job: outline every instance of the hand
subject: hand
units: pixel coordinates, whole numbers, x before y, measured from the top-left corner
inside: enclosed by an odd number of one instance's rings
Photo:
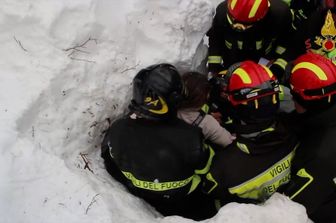
[[[222,116],[220,112],[213,112],[209,114],[214,117],[219,123],[220,124],[222,124]]]

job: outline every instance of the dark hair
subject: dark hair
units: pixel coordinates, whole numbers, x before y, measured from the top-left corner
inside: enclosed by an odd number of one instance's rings
[[[207,102],[209,93],[211,88],[211,87],[210,83],[209,83],[206,75],[198,72],[187,72],[182,75],[182,80],[184,84],[184,94],[185,99],[180,104],[179,108],[200,108]]]

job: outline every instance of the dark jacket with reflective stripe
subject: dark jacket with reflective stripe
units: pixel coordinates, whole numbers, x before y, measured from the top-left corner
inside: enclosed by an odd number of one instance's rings
[[[288,183],[290,176],[290,171],[291,161],[294,154],[294,150],[298,143],[296,138],[281,122],[277,122],[272,129],[267,130],[254,134],[248,135],[244,135],[237,133],[237,140],[225,149],[217,150],[211,166],[210,171],[206,176],[206,180],[204,185],[207,192],[217,199],[221,200],[222,205],[229,202],[250,202],[257,203],[265,200],[272,194],[282,185]]]
[[[273,0],[268,13],[265,18],[260,21],[250,28],[242,32],[232,29],[227,18],[227,2],[225,1],[218,5],[211,29],[208,31],[209,41],[209,56],[221,56],[223,60],[223,68],[226,69],[234,63],[249,59],[258,61],[260,57],[264,57],[268,59],[275,59],[282,56],[275,54],[275,50],[278,45],[286,48],[290,37],[289,33],[291,29],[291,15],[289,7],[283,2],[279,0]],[[222,70],[212,70],[211,64],[209,64],[209,71],[217,72]]]
[[[299,28],[295,38],[297,48],[297,52],[296,57],[308,51],[313,51],[322,55],[326,54],[328,55],[333,49],[335,53],[335,49],[336,39],[335,33],[330,33],[324,36],[321,34],[321,30],[325,23],[325,20],[328,10],[317,10],[311,14],[309,18],[303,22],[303,25]],[[336,9],[333,10],[334,25],[336,28]],[[334,55],[330,55],[329,57],[336,61],[336,52]],[[330,28],[333,26],[330,24]]]
[[[115,121],[109,129],[102,143],[102,155],[105,160],[106,167],[115,178],[125,184],[131,192],[140,197],[150,200],[175,200],[185,196],[190,192],[192,184],[197,185],[199,178],[195,177],[195,170],[205,168],[209,159],[209,151],[203,148],[201,129],[190,125],[178,119],[168,122],[153,121],[142,119],[133,119],[126,117]]]
[[[325,111],[318,113],[303,114],[292,117],[288,120],[293,124],[299,135],[301,143],[297,150],[295,158],[293,162],[293,181],[288,189],[287,194],[292,197],[294,201],[301,203],[305,206],[310,217],[317,222],[336,222],[336,134],[336,106]]]

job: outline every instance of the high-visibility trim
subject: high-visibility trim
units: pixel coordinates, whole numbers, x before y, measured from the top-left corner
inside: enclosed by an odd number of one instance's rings
[[[307,186],[313,182],[314,178],[303,168],[299,170],[296,174],[298,176],[303,178],[307,178],[309,179],[297,192],[293,194],[290,198],[291,199],[295,198],[298,194],[302,192]]]
[[[205,112],[207,115],[209,112],[210,108],[208,104],[204,104],[201,108],[201,110]]]
[[[277,58],[273,64],[279,65],[284,71],[287,65],[287,61],[281,58],[278,58],[278,60]]]
[[[218,74],[218,75],[225,76],[227,74],[228,70],[222,70],[224,71],[220,71]]]
[[[281,46],[277,46],[275,52],[280,55],[282,55],[286,50],[287,49]]]
[[[207,180],[213,183],[213,185],[210,189],[210,190],[207,191],[208,194],[212,192],[218,185],[218,183],[213,177],[211,173],[207,173],[206,178]]]
[[[262,1],[263,0],[256,0],[254,3],[248,16],[248,18],[253,18],[255,16],[258,9]]]
[[[229,116],[228,119],[225,123],[226,124],[232,124],[233,122],[233,121]]]
[[[276,95],[274,93],[272,96],[272,103],[275,104],[277,103]]]
[[[292,73],[293,73],[297,70],[303,68],[307,69],[311,71],[321,80],[327,80],[328,78],[326,74],[321,68],[314,64],[309,62],[303,62],[299,63],[293,68]]]
[[[289,6],[290,6],[292,0],[281,0],[284,2]]]
[[[259,108],[259,104],[257,99],[255,99],[254,102],[255,105],[255,109],[258,109]]]
[[[279,99],[280,101],[284,101],[285,97],[284,86],[283,85],[279,85],[280,90],[279,93]]]
[[[256,41],[256,50],[258,50],[262,48],[263,42],[261,39],[260,41]]]
[[[166,114],[168,112],[168,108],[167,104],[163,98],[159,96],[158,98],[159,99],[154,101],[148,102],[148,106],[150,104],[154,104],[156,107],[159,101],[161,105],[161,108],[157,110],[153,109],[149,109],[149,111],[155,114]]]
[[[262,66],[265,70],[271,79],[273,76],[273,74],[271,70],[267,67],[263,65]]]
[[[215,154],[215,153],[211,146],[207,144],[204,143],[204,148],[209,150],[209,158],[206,165],[203,169],[195,170],[195,173],[198,174],[205,174],[209,171],[213,158]]]
[[[201,180],[200,176],[199,176],[195,174],[194,173],[192,180],[191,186],[189,191],[188,194],[189,194],[195,190],[201,181]]]
[[[265,171],[252,179],[237,186],[229,188],[229,192],[238,196],[242,198],[246,198],[260,200],[265,200],[275,192],[281,185],[289,182],[290,178],[290,168],[292,160],[294,156],[295,149],[281,160]]]
[[[235,70],[234,73],[235,74],[239,76],[243,82],[243,83],[247,84],[251,84],[252,82],[252,81],[249,75],[244,69],[240,68],[239,68]]]
[[[228,42],[230,41],[225,40],[225,44],[228,49],[232,49],[232,43]]]
[[[226,16],[229,23],[231,26],[233,23],[233,22],[228,13]]]
[[[222,62],[222,57],[220,56],[208,56],[208,63],[217,64],[221,64]]]
[[[246,145],[246,144],[241,143],[237,142],[236,144],[239,149],[245,153],[250,154],[250,152],[247,146]]]
[[[270,128],[267,128],[261,131],[264,132],[271,132],[276,130],[272,127],[268,127]]]
[[[237,45],[239,49],[243,49],[243,41],[237,41]]]
[[[162,182],[157,182],[145,181],[137,179],[132,173],[124,171],[122,171],[123,175],[129,180],[130,180],[135,187],[147,190],[154,191],[165,191],[174,189],[181,188],[185,186],[191,182],[193,180],[194,176],[192,176],[186,179],[178,181]]]
[[[230,8],[231,6],[231,10],[233,10],[235,8],[237,1],[238,0],[232,0],[231,3]]]

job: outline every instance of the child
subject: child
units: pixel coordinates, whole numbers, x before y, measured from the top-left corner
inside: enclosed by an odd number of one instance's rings
[[[184,83],[185,91],[185,100],[180,104],[178,112],[178,117],[188,123],[197,126],[201,128],[205,139],[212,143],[216,144],[222,147],[226,147],[236,138],[229,133],[226,129],[222,127],[219,123],[214,117],[206,113],[202,110],[202,106],[206,104],[209,97],[211,86],[208,81],[206,75],[196,72],[189,72],[182,75],[182,79]]]

